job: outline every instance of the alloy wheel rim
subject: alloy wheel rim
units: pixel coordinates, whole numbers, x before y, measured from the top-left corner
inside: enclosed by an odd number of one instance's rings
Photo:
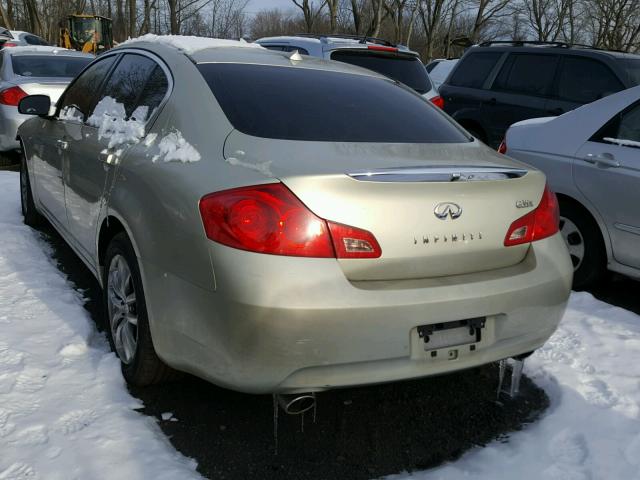
[[[584,237],[575,223],[566,217],[560,216],[560,231],[568,248],[573,265],[575,271],[579,269],[583,262],[585,254],[585,250]]]
[[[121,255],[115,255],[110,263],[107,279],[107,295],[108,311],[110,326],[116,352],[123,363],[129,364],[134,360],[137,348],[138,334],[138,318],[136,300],[136,294],[131,271],[125,258]]]

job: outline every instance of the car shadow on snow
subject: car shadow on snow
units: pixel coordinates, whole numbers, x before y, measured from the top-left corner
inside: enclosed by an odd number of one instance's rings
[[[197,460],[199,473],[209,478],[244,479],[248,478],[343,479],[366,479],[407,471],[426,469],[457,458],[470,448],[500,439],[530,423],[548,406],[547,394],[525,377],[521,386],[521,395],[515,400],[496,402],[497,370],[495,364],[454,374],[384,385],[337,390],[318,394],[316,422],[309,413],[304,417],[304,432],[300,417],[292,417],[280,412],[278,424],[278,454],[275,453],[273,406],[271,396],[242,394],[219,388],[187,374],[177,382],[144,388],[130,388],[131,393],[144,402],[143,413],[157,418],[160,426],[174,446],[185,455]],[[51,227],[42,228],[42,236],[51,247],[60,269],[86,297],[86,308],[100,330],[104,331],[105,324],[102,312],[100,287],[86,267]],[[162,421],[162,413],[171,413],[173,417]]]

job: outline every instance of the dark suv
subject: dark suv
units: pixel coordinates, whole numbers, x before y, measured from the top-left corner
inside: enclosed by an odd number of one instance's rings
[[[445,111],[479,139],[494,147],[500,143],[508,127],[515,122],[531,118],[558,115],[618,91],[640,84],[640,56],[560,43],[530,42],[486,42],[468,49],[440,89]]]

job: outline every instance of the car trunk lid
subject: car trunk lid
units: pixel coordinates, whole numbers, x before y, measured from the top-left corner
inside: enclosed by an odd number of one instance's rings
[[[226,141],[225,154],[228,162],[253,169],[280,180],[317,215],[328,220],[364,229],[373,233],[382,248],[382,257],[374,259],[343,259],[338,261],[349,280],[382,280],[439,277],[496,269],[522,262],[529,248],[528,244],[504,247],[505,236],[512,222],[535,208],[542,197],[546,180],[541,173],[493,153],[488,148],[474,144],[348,144],[257,139],[234,131]]]

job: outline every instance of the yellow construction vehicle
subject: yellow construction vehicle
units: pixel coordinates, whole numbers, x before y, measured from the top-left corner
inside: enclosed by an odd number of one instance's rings
[[[72,49],[88,53],[98,54],[113,47],[112,19],[96,15],[75,14],[67,16],[67,22],[62,21],[60,25],[60,35],[59,46],[65,48]]]

